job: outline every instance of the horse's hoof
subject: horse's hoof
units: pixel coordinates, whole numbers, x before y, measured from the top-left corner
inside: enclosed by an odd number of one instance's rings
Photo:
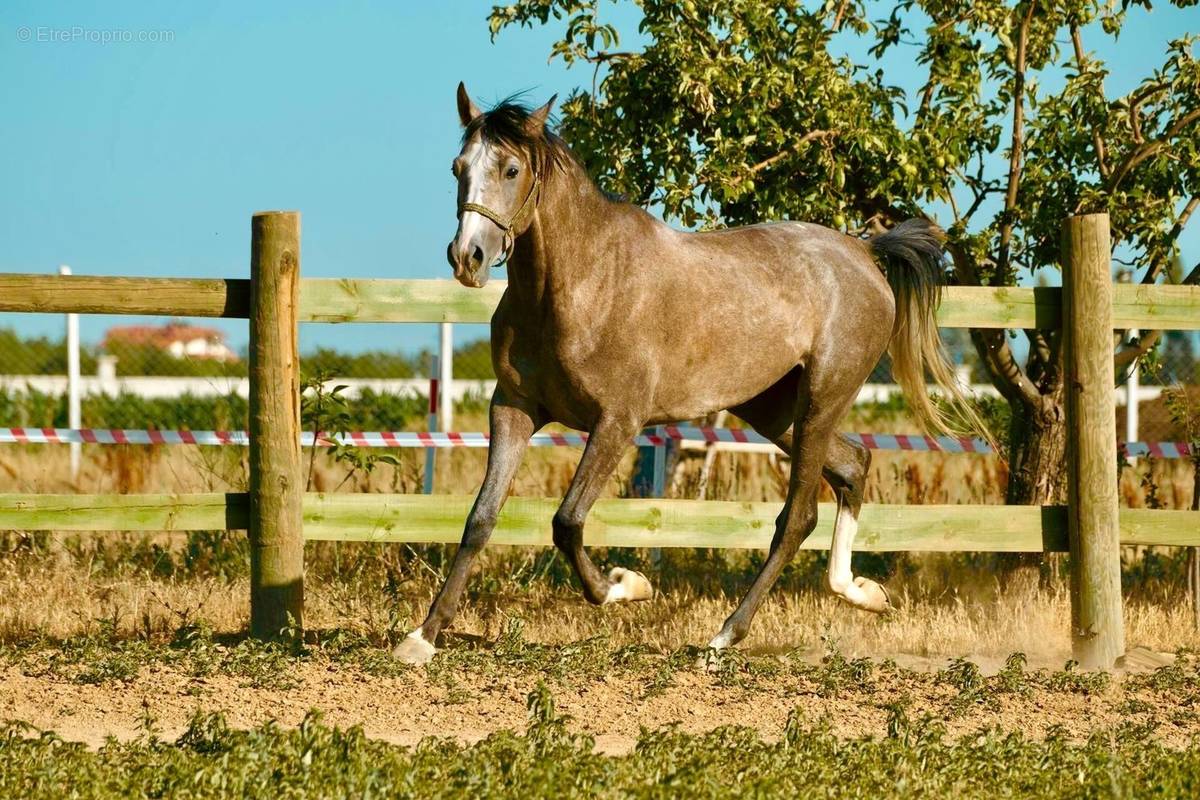
[[[714,648],[710,645],[696,658],[695,667],[698,671],[714,674],[720,672],[723,656],[723,650]]]
[[[409,634],[392,651],[392,657],[403,663],[414,665],[426,664],[431,660],[436,652],[434,645],[423,638],[420,629]]]
[[[603,604],[618,602],[646,600],[653,596],[653,588],[647,578],[639,572],[620,567],[615,567],[608,573],[608,578],[611,583]]]
[[[854,585],[859,588],[858,596],[854,605],[859,608],[876,613],[882,614],[891,612],[895,610],[887,590],[880,584],[866,577],[860,576],[854,579]]]

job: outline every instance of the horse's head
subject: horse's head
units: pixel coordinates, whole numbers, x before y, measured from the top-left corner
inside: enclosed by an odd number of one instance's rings
[[[535,214],[546,167],[549,144],[544,127],[555,98],[533,112],[515,103],[505,102],[486,113],[481,112],[469,97],[464,85],[460,82],[457,94],[458,111],[464,130],[462,149],[453,162],[452,171],[458,183],[458,229],[446,252],[455,276],[465,286],[481,288],[489,279],[489,268],[503,263],[511,254],[516,238],[528,228]]]

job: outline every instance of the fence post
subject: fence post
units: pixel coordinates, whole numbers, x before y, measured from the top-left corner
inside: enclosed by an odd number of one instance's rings
[[[1072,634],[1074,658],[1086,669],[1108,669],[1125,652],[1121,588],[1116,449],[1116,425],[1113,403],[1114,387],[1111,252],[1108,214],[1070,216],[1063,224],[1063,325],[1067,399],[1068,513],[1071,562]]]
[[[80,366],[80,348],[79,315],[75,313],[67,313],[66,319],[67,398],[68,402],[68,428],[81,429]],[[78,478],[81,460],[81,443],[72,441],[69,445],[70,474],[73,481]],[[58,270],[60,275],[72,275],[71,267],[65,265],[60,265]]]
[[[251,304],[249,320],[249,461],[251,598],[251,634],[258,638],[275,638],[289,625],[302,626],[304,561],[302,519],[303,480],[300,449],[298,318],[300,255],[300,214],[296,212],[259,212],[252,216],[251,267]]]

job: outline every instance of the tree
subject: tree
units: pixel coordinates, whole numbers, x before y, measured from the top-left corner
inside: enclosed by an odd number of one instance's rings
[[[640,47],[622,49],[618,29],[603,19],[601,0],[519,0],[491,11],[492,36],[511,25],[565,24],[551,56],[593,68],[591,84],[572,93],[562,106],[562,132],[605,189],[658,209],[686,226],[712,227],[786,218],[816,221],[855,233],[875,232],[913,215],[940,219],[948,230],[953,280],[965,285],[1007,286],[1057,264],[1061,219],[1073,213],[1108,211],[1117,251],[1144,268],[1143,282],[1159,282],[1200,199],[1200,68],[1193,54],[1194,35],[1165,42],[1162,60],[1129,95],[1112,98],[1105,93],[1106,67],[1087,49],[1087,36],[1118,36],[1128,13],[1149,13],[1149,2],[1004,2],[1000,0],[903,0],[872,21],[862,0],[805,4],[780,0],[632,0],[641,10]],[[1011,407],[1008,501],[1021,504],[1057,504],[1065,500],[1065,435],[1062,355],[1058,331],[973,330],[970,336],[991,380]],[[923,72],[923,85],[912,96],[889,84],[879,59],[903,46]],[[1159,337],[1150,332],[1117,353],[1118,365],[1142,356]],[[868,47],[861,64],[837,53],[836,43],[849,36]],[[1021,335],[1028,340],[1029,359],[1020,364],[1012,344]],[[1200,280],[1200,264],[1185,279]]]

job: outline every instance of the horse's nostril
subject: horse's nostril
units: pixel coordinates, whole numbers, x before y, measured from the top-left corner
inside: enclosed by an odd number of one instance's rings
[[[484,256],[482,249],[479,245],[474,245],[472,251],[472,261],[480,265],[483,262]]]

